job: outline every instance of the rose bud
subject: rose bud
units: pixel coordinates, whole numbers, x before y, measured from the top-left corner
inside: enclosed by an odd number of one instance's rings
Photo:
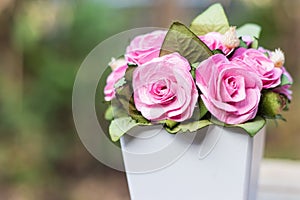
[[[271,117],[273,118],[274,117],[282,112],[287,106],[286,99],[284,96],[274,92],[270,91],[263,93],[260,106],[261,112],[264,116]]]

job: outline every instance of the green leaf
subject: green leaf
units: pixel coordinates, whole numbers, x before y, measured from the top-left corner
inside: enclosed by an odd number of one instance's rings
[[[125,85],[116,89],[116,97],[115,99],[120,103],[123,108],[127,111],[129,110],[129,103],[131,98],[133,94],[133,92],[131,88],[128,84]]]
[[[229,29],[229,25],[227,17],[221,4],[219,3],[218,3],[211,6],[205,11],[194,19],[191,24],[190,28],[195,34],[199,36],[211,32],[219,32],[223,34]]]
[[[181,131],[182,132],[194,132],[211,124],[213,123],[208,120],[197,120],[199,121],[195,121],[186,123],[181,123],[178,125],[171,128],[167,126],[165,126],[166,131],[172,134],[173,134],[177,133]]]
[[[180,124],[179,127],[180,128],[182,132],[188,132],[186,131],[192,132],[196,131],[207,126],[212,124],[213,123],[208,120],[198,120],[200,121],[196,121],[184,124]]]
[[[143,124],[148,124],[149,122],[147,119],[142,116],[141,112],[137,110],[134,103],[133,94],[132,88],[127,84],[128,85],[123,86],[120,88],[116,89],[116,101],[118,101],[122,108],[130,117],[138,122],[138,123]]]
[[[191,72],[191,74],[194,80],[196,78],[196,74],[195,73],[196,69],[194,68],[192,68],[190,74]]]
[[[199,66],[200,62],[196,62],[196,63],[191,64],[191,66],[194,70],[195,69]]]
[[[124,76],[123,78],[122,78],[115,83],[114,88],[118,88],[126,84],[126,81]]]
[[[104,114],[108,115],[105,117],[109,117],[112,119],[106,118],[106,119],[110,121],[113,119],[118,118],[125,117],[129,116],[128,115],[127,111],[123,108],[123,106],[120,101],[115,98],[113,99],[112,99],[110,107],[112,108],[108,108],[107,112]]]
[[[200,114],[200,118],[198,119],[200,119],[205,116],[208,111],[202,99],[200,97],[199,100],[200,98],[199,102]]]
[[[237,35],[238,37],[245,36],[252,36],[256,38],[259,38],[261,30],[261,27],[260,26],[256,24],[255,24],[250,23],[246,24],[242,26],[237,29]]]
[[[150,124],[150,121],[145,118],[141,113],[141,112],[137,110],[135,106],[133,97],[131,97],[129,103],[129,115],[140,124],[144,124],[146,125]]]
[[[255,134],[265,126],[266,122],[266,121],[263,117],[257,116],[255,119],[245,123],[242,124],[232,125],[228,127],[238,127],[244,129],[251,137],[255,136]]]
[[[251,137],[255,136],[255,134],[265,126],[266,122],[266,121],[263,117],[259,116],[256,117],[256,118],[250,121],[240,124],[233,125],[227,124],[224,123],[216,119],[212,118],[210,121],[214,124],[219,126],[228,127],[236,127],[241,128],[247,132]]]
[[[131,108],[132,109],[135,108],[133,99],[131,101],[133,94],[133,90],[131,86],[132,76],[133,72],[136,68],[136,66],[134,65],[128,65],[128,67],[125,73],[125,74],[124,78],[119,81],[122,83],[118,84],[118,83],[114,86],[118,85],[119,86],[114,88],[116,88],[116,98],[112,101],[113,105],[117,105],[117,107],[122,108],[129,116]]]
[[[171,134],[175,134],[179,132],[181,130],[179,126],[175,126],[174,128],[169,128],[171,127],[164,126],[164,127],[167,132]]]
[[[172,129],[180,123],[172,120],[165,120],[165,125],[171,129]]]
[[[104,118],[105,116],[105,119],[109,121],[113,120],[114,116],[113,115],[113,110],[112,106],[110,106],[106,109],[105,113]]]
[[[288,77],[284,74],[282,74],[281,78],[281,82],[280,86],[289,85],[293,84],[291,83],[293,82],[290,82]]]
[[[258,40],[257,38],[253,37],[253,41],[251,45],[251,48],[258,49],[259,45]]]
[[[128,67],[125,73],[125,80],[129,82],[133,81],[132,80],[133,73],[137,66],[138,65],[128,65]]]
[[[221,51],[223,50],[217,49],[216,50],[212,50],[212,52],[214,55],[217,54],[221,54],[226,55]]]
[[[191,71],[190,72],[193,78],[195,79],[196,75],[195,74],[196,68],[198,67],[200,63],[198,62],[191,64]]]
[[[177,52],[182,56],[184,57],[191,63],[201,62],[206,59],[213,55],[213,54],[209,48],[199,39],[197,35],[196,35],[184,25],[178,22],[174,22],[171,26],[165,38],[160,52],[160,56],[162,56],[176,52]]]
[[[129,117],[125,117],[123,118],[119,118],[112,120],[110,125],[109,128],[109,133],[112,140],[113,141],[115,142],[119,140],[122,135],[123,135],[132,128],[139,125],[135,122],[136,121]]]
[[[240,38],[240,40],[239,38],[240,42],[239,46],[244,48],[248,48],[247,44]]]

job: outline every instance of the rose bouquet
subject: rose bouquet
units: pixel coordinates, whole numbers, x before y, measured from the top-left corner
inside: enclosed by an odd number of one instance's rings
[[[189,28],[178,22],[174,22],[168,31],[159,30],[135,37],[126,49],[124,56],[118,59],[113,59],[109,64],[112,70],[107,79],[107,83],[104,89],[105,100],[112,102],[105,114],[106,119],[111,120],[109,131],[112,140],[116,141],[125,133],[135,126],[145,126],[157,124],[162,124],[169,133],[186,132],[192,132],[212,124],[228,127],[240,127],[253,137],[265,124],[267,119],[283,119],[281,112],[286,111],[291,100],[291,89],[292,79],[284,66],[284,53],[279,49],[272,51],[259,46],[260,26],[253,24],[247,24],[238,28],[229,25],[227,18],[221,5],[216,3],[193,20]]]

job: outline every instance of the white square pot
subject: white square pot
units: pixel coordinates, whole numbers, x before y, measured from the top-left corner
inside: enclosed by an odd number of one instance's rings
[[[149,127],[138,127],[122,137],[121,142],[124,163],[126,171],[130,194],[132,200],[210,200],[252,200],[256,199],[256,193],[260,162],[263,153],[265,129],[262,129],[253,139],[241,129],[237,128],[225,128],[217,126],[210,126],[201,130],[196,133],[180,133],[173,135],[168,133],[159,126],[153,126]]]

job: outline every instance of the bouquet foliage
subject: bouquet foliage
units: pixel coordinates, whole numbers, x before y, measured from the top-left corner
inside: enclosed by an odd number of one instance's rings
[[[105,114],[106,119],[111,120],[109,131],[112,140],[116,141],[125,133],[135,126],[147,126],[161,123],[169,133],[186,132],[192,132],[212,124],[228,127],[239,127],[245,130],[250,136],[254,136],[265,124],[267,119],[283,119],[281,112],[286,111],[291,100],[291,89],[292,79],[284,66],[284,53],[279,49],[272,51],[259,46],[259,39],[261,28],[255,24],[246,24],[238,28],[229,25],[225,12],[220,4],[214,4],[193,20],[189,27],[179,22],[174,22],[167,31],[159,30],[135,37],[126,49],[124,56],[118,59],[112,59],[109,65],[112,69],[104,89],[105,99],[111,103]]]

